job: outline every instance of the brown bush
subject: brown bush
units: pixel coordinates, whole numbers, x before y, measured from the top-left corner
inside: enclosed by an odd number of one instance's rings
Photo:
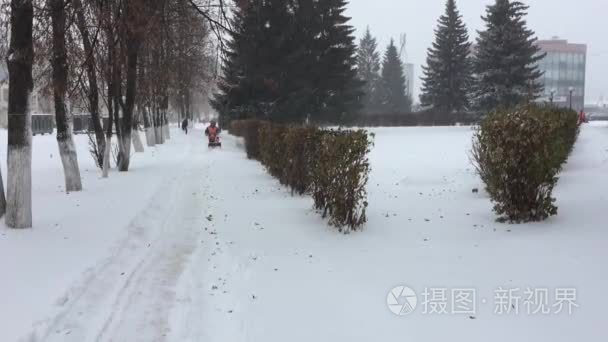
[[[312,170],[314,163],[314,159],[316,155],[316,142],[319,130],[314,127],[305,127],[293,126],[288,128],[284,135],[285,143],[285,149],[286,163],[284,173],[284,178],[287,185],[291,188],[292,194],[295,193],[302,195],[309,190],[312,180]]]
[[[552,193],[558,179],[557,175],[566,161],[578,135],[577,112],[550,107],[545,107],[534,105],[527,105],[511,111],[492,113],[483,120],[475,135],[472,154],[477,171],[486,185],[486,189],[495,205],[494,210],[499,216],[500,221],[517,222],[540,221],[558,213]]]
[[[284,177],[286,165],[285,152],[284,135],[286,132],[286,127],[282,125],[272,124],[268,124],[261,126],[258,137],[260,143],[260,160],[272,176],[277,178],[282,184],[286,184],[285,177]]]
[[[254,120],[240,120],[231,122],[230,132],[235,135],[244,137],[248,156],[257,159],[265,166],[269,173],[291,189],[292,194],[312,193],[316,209],[322,213],[323,217],[329,217],[329,223],[345,231],[355,230],[366,222],[365,212],[367,205],[365,188],[370,170],[367,154],[371,145],[367,132],[363,131],[326,130],[308,126],[290,126]]]
[[[312,192],[315,203],[315,208],[322,211],[322,216],[330,216],[330,224],[346,231],[355,230],[366,222],[367,195],[366,188],[370,170],[370,166],[367,157],[372,143],[366,131],[362,130],[352,131],[334,130],[336,131],[325,131],[321,134],[312,174]]]

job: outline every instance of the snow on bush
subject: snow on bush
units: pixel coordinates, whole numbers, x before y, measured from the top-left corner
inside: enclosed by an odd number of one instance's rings
[[[558,213],[552,193],[558,179],[557,175],[571,152],[579,132],[576,112],[549,106],[527,105],[510,111],[498,111],[488,115],[481,123],[474,137],[472,153],[473,161],[480,176],[486,185],[486,189],[495,205],[494,210],[499,216],[499,221],[506,221],[514,223],[543,220]]]
[[[302,194],[309,193],[313,196],[315,207],[325,217],[329,217],[329,223],[345,232],[359,228],[366,222],[367,193],[366,189],[370,168],[367,156],[372,142],[365,130],[323,130],[309,126],[292,126],[252,120],[231,121],[230,132],[235,135],[244,137],[248,156],[260,161],[272,176],[278,179],[281,183],[290,187],[292,193]]]

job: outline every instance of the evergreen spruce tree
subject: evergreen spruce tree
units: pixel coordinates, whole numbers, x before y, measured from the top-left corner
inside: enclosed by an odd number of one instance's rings
[[[333,122],[342,121],[349,115],[359,111],[361,107],[362,87],[363,83],[357,78],[356,61],[356,49],[354,33],[355,29],[347,23],[351,20],[344,15],[348,0],[325,0],[315,2],[319,26],[317,31],[318,33],[315,45],[318,62],[315,66],[318,83],[317,94],[320,105],[319,111],[313,114],[313,119]]]
[[[362,101],[363,108],[366,113],[373,113],[378,111],[380,103],[379,95],[380,81],[380,56],[377,50],[377,41],[371,34],[369,26],[360,42],[357,54],[357,69],[359,79],[365,82],[363,86],[363,91],[364,95]]]
[[[411,101],[406,93],[406,80],[402,63],[393,40],[391,39],[390,43],[385,53],[382,68],[382,77],[381,81],[382,85],[381,90],[381,108],[384,113],[406,113],[411,111]]]
[[[235,118],[255,117],[286,122],[302,122],[307,118],[323,121],[335,121],[358,109],[361,95],[361,83],[356,77],[356,61],[353,28],[346,23],[350,20],[343,15],[346,0],[299,0],[294,2],[281,0],[249,0],[236,9],[232,36],[226,50],[222,79],[212,102],[213,106],[227,120]]]
[[[289,33],[285,31],[285,27],[290,24],[290,16],[285,2],[280,0],[250,0],[235,10],[233,27],[234,31],[224,53],[226,57],[224,62],[222,79],[218,87],[219,91],[214,97],[212,103],[215,109],[227,120],[252,117],[276,120],[278,115],[283,115],[282,100],[285,96],[282,85],[285,79],[285,70],[289,68],[284,58],[288,44]]]
[[[479,33],[474,61],[474,70],[476,77],[475,101],[478,109],[486,111],[495,109],[499,107],[511,107],[534,99],[538,97],[542,91],[542,85],[538,82],[543,73],[538,69],[537,62],[544,57],[537,46],[534,32],[528,29],[525,19],[528,7],[521,2],[510,0],[496,0],[494,4],[487,7],[486,14],[482,19],[486,22],[486,30]]]
[[[440,112],[451,113],[465,110],[469,108],[469,99],[472,82],[472,65],[469,57],[471,46],[466,27],[456,6],[455,0],[448,0],[446,4],[446,13],[440,17],[437,29],[435,31],[435,40],[427,55],[427,65],[422,67],[424,75],[422,79],[423,83],[422,93],[420,98],[422,106],[432,108]]]

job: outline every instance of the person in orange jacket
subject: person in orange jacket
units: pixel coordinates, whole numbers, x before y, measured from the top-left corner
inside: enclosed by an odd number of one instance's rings
[[[207,127],[205,131],[205,135],[209,138],[209,142],[212,143],[216,142],[217,137],[221,131],[219,127],[217,127],[217,125],[215,121],[211,121],[210,126]]]

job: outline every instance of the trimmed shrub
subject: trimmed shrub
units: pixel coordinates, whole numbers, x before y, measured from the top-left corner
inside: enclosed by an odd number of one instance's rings
[[[354,131],[334,130],[336,131],[325,131],[321,134],[319,147],[317,151],[312,174],[312,192],[315,203],[315,208],[321,211],[324,217],[329,216],[329,223],[346,231],[355,230],[366,222],[367,193],[365,188],[369,177],[370,167],[367,157],[372,144],[366,131],[362,130]]]
[[[535,105],[526,105],[511,111],[491,113],[481,123],[474,136],[472,155],[475,166],[494,204],[494,210],[499,216],[499,221],[507,221],[515,223],[543,220],[558,213],[552,193],[558,179],[557,175],[571,152],[578,135],[577,114],[573,111]]]
[[[287,126],[276,124],[266,124],[261,126],[258,138],[260,141],[260,160],[271,175],[279,180],[281,184],[287,185],[286,177],[285,177],[288,159],[286,155],[285,135],[287,132]]]
[[[312,193],[316,209],[322,212],[323,217],[329,217],[329,223],[343,231],[355,230],[366,222],[366,186],[370,170],[367,154],[372,143],[366,131],[324,130],[310,126],[290,126],[255,120],[239,120],[231,122],[230,131],[233,135],[244,137],[248,157],[259,160],[266,168],[269,173],[291,189],[292,194]]]
[[[553,146],[553,167],[560,170],[562,166],[567,160],[574,147],[579,134],[579,127],[578,114],[572,110],[550,106],[529,106],[529,110],[535,115],[540,116],[550,127],[551,136],[550,140]]]
[[[319,130],[314,127],[303,127],[293,126],[288,127],[284,135],[285,143],[285,149],[286,163],[284,173],[285,182],[291,188],[292,194],[296,193],[303,196],[310,188],[312,181],[312,174],[316,155],[319,136]]]

